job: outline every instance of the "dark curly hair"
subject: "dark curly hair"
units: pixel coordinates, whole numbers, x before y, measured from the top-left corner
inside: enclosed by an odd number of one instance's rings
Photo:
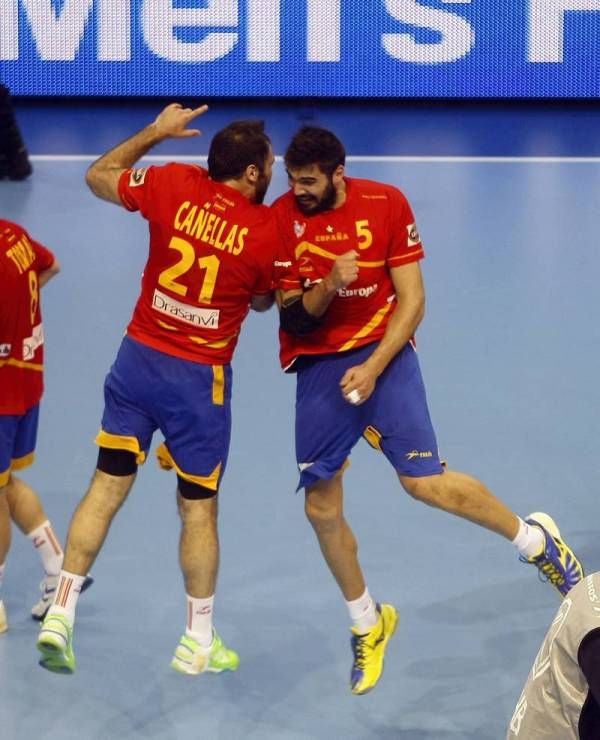
[[[330,176],[339,165],[344,165],[346,154],[343,144],[330,130],[313,126],[304,126],[293,137],[288,147],[284,157],[286,168],[291,169],[301,168],[313,164],[317,164],[321,171]]]

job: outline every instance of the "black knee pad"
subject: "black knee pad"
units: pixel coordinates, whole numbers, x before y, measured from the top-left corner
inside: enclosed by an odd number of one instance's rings
[[[128,450],[114,449],[100,447],[98,455],[97,469],[109,475],[121,477],[131,475],[136,473],[137,469],[136,454]]]
[[[199,484],[193,483],[177,475],[178,487],[179,492],[182,498],[193,500],[207,499],[215,497],[217,494],[217,490],[212,490]]]

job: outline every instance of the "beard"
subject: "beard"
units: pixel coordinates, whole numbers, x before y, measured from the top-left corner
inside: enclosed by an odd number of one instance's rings
[[[336,190],[331,179],[330,179],[323,194],[319,197],[311,195],[307,195],[299,197],[295,197],[296,204],[300,211],[305,215],[315,215],[322,212],[327,211],[332,209],[336,200]]]
[[[267,178],[265,175],[261,174],[256,184],[253,202],[257,204],[262,204],[266,195],[270,182],[270,178]]]

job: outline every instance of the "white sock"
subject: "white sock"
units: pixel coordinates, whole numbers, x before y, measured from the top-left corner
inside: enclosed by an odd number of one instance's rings
[[[362,632],[366,632],[376,625],[378,620],[378,614],[376,610],[376,605],[371,596],[367,587],[362,596],[355,600],[350,601],[346,601],[351,620],[353,621],[355,627]]]
[[[51,575],[58,575],[61,569],[63,557],[63,552],[59,541],[49,521],[46,521],[26,535],[31,539],[41,558],[46,574]]]
[[[186,594],[187,600],[187,608],[188,614],[186,630],[186,634],[199,642],[202,647],[207,648],[212,644],[213,638],[213,629],[212,622],[214,599],[214,594],[206,598],[194,598]]]
[[[54,601],[49,610],[49,613],[64,615],[72,625],[75,618],[75,612],[82,585],[86,577],[85,575],[80,575],[61,570],[59,576],[59,581],[54,598]]]
[[[541,554],[545,547],[545,538],[544,534],[540,528],[536,526],[529,525],[519,517],[519,530],[517,535],[512,542],[517,548],[521,555],[528,558],[535,557]]]

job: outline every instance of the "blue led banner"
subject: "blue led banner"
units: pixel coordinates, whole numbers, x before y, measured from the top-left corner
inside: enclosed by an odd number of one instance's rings
[[[600,96],[600,0],[0,0],[0,77],[18,95],[300,96],[405,97],[596,97]]]

